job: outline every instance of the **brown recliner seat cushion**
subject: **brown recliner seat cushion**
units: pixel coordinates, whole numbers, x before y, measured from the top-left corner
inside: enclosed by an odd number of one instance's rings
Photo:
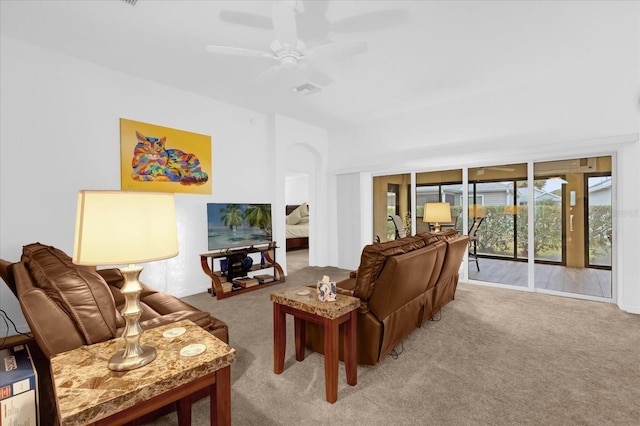
[[[41,289],[52,299],[72,318],[79,332],[84,338],[87,344],[99,343],[116,337],[116,315],[115,306],[112,294],[103,278],[90,268],[76,265],[72,263],[72,259],[61,250],[35,242],[23,248],[22,260],[26,266],[37,287]]]

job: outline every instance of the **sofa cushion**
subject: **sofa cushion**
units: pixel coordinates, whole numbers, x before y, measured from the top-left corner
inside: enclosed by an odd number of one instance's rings
[[[438,241],[445,241],[453,239],[459,237],[459,232],[455,229],[447,229],[440,232],[426,232],[415,235],[421,237],[425,241],[427,245],[434,243]]]
[[[115,307],[112,294],[103,278],[89,267],[79,266],[72,263],[72,259],[61,250],[38,243],[34,243],[23,247],[22,260],[26,266],[36,286],[41,289],[63,309],[73,320],[88,345],[110,339],[116,336],[115,314]]]
[[[416,236],[408,236],[400,239],[377,244],[367,245],[363,249],[359,266],[354,294],[363,301],[368,301],[372,293],[377,279],[388,257],[409,252],[426,246],[424,238]]]

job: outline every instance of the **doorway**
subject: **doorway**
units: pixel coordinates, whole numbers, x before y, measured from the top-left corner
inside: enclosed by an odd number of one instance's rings
[[[308,215],[306,218],[298,217],[294,210],[304,204],[309,205],[310,195],[310,173],[287,171],[285,173],[285,214],[287,215],[286,226],[286,256],[287,274],[291,273],[309,266],[309,233],[309,225],[312,219],[312,208],[308,207]],[[294,222],[288,215],[296,215],[297,220]],[[305,234],[307,239],[305,244],[304,242]]]

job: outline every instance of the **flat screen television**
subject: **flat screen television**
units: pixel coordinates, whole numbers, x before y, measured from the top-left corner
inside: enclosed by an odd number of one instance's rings
[[[208,241],[208,250],[213,251],[233,248],[255,246],[267,244],[272,242],[271,204],[244,204],[222,203],[207,203]]]

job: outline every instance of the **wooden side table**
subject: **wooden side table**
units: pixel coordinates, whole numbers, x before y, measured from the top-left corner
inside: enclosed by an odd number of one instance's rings
[[[191,321],[186,320],[145,331],[141,338],[141,344],[153,345],[157,351],[157,358],[149,364],[140,368],[124,372],[115,372],[108,369],[107,364],[112,354],[124,346],[124,339],[115,339],[105,342],[78,348],[58,355],[51,359],[51,370],[59,418],[61,426],[122,424],[127,423],[170,403],[177,402],[179,407],[178,416],[181,425],[191,423],[191,408],[190,395],[200,390],[208,387],[210,391],[210,411],[211,425],[231,425],[230,380],[230,366],[236,359],[235,350]],[[193,356],[180,355],[180,349],[195,343],[204,344],[206,348],[203,353]],[[184,334],[174,337],[163,337],[164,331],[176,328],[185,328]]]
[[[339,352],[339,325],[344,323],[344,352],[347,383],[352,386],[357,385],[357,309],[360,305],[360,300],[354,297],[338,294],[335,302],[318,302],[316,290],[308,287],[294,287],[289,289],[271,293],[270,298],[273,303],[274,323],[274,373],[279,374],[283,373],[286,344],[286,313],[294,316],[294,326],[296,361],[303,361],[305,356],[305,343],[306,321],[311,321],[324,327],[324,359],[326,398],[328,402],[333,403],[337,400]]]

